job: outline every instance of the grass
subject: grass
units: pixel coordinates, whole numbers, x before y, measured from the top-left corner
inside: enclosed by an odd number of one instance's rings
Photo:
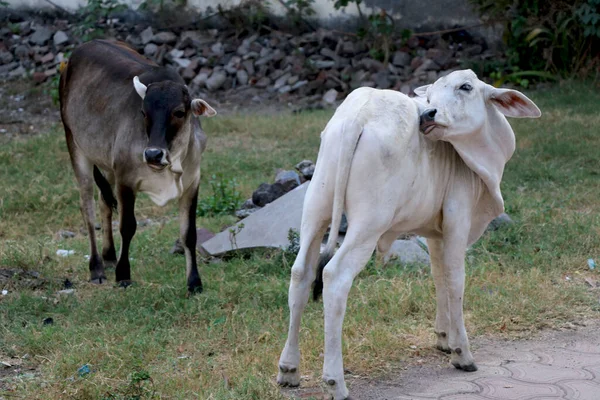
[[[283,398],[275,383],[277,359],[284,343],[288,323],[287,290],[292,257],[271,250],[200,266],[206,292],[191,298],[186,298],[184,258],[167,253],[178,233],[175,206],[159,209],[143,196],[137,206],[137,217],[162,221],[139,229],[132,246],[132,275],[137,284],[125,290],[108,285],[99,287],[87,284],[87,238],[82,235],[77,193],[62,135],[58,128],[49,133],[5,143],[0,149],[0,268],[19,268],[40,272],[47,282],[33,291],[14,279],[6,284],[9,294],[0,298],[0,360],[24,365],[20,374],[0,374],[0,388],[11,398],[43,399],[74,398],[132,399],[136,398],[269,399]],[[600,257],[599,115],[600,92],[584,84],[571,84],[530,94],[545,114],[540,120],[511,120],[516,132],[518,149],[505,172],[503,187],[507,211],[518,223],[483,237],[467,254],[466,324],[471,336],[485,335],[514,337],[599,315],[598,293],[588,287],[584,280],[600,281],[597,271],[590,271],[585,260]],[[356,280],[349,299],[344,338],[345,367],[357,375],[378,376],[417,354],[410,346],[416,346],[420,355],[433,353],[434,289],[428,270],[393,264],[384,267],[371,262]],[[202,122],[210,140],[202,165],[204,173],[200,197],[210,195],[207,184],[213,172],[236,179],[245,198],[262,181],[272,181],[276,168],[290,168],[302,159],[316,159],[320,133],[332,113],[322,112],[298,115],[220,117]],[[307,307],[301,332],[302,372],[308,386],[321,380],[323,334],[322,303],[312,303]],[[233,221],[231,215],[198,219],[198,225],[216,230]],[[76,285],[74,295],[57,295],[66,277]],[[74,239],[60,239],[56,234],[61,228],[79,232]],[[76,250],[74,256],[63,258],[54,255],[59,248]],[[87,363],[91,372],[80,376],[78,369]],[[47,317],[54,318],[52,326],[41,323]]]

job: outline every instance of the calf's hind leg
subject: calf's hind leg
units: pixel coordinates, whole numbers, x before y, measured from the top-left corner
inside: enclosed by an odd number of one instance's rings
[[[196,224],[196,213],[198,194],[198,183],[190,189],[180,198],[179,203],[180,236],[184,249],[186,260],[186,272],[188,292],[191,294],[202,292],[203,288],[201,279],[197,269],[196,246],[197,239]]]
[[[326,196],[320,195],[313,197],[307,193],[300,235],[300,249],[292,268],[288,299],[288,304],[290,312],[290,320],[287,340],[279,360],[279,371],[277,379],[278,384],[284,386],[298,386],[300,382],[300,376],[299,365],[300,361],[299,336],[301,317],[309,298],[311,284],[315,281],[317,265],[319,259],[320,245],[329,221],[330,209],[324,201]],[[322,207],[317,207],[309,198],[320,198]],[[314,206],[305,206],[309,204],[314,204]]]
[[[116,207],[116,201],[112,193],[111,182],[113,182],[113,177],[109,175],[106,178],[97,167],[94,167],[94,178],[101,192],[100,199],[100,212],[102,220],[103,241],[102,244],[102,257],[105,268],[115,268],[117,261],[112,228],[112,223],[113,207]]]
[[[106,280],[103,261],[98,252],[96,239],[95,224],[93,165],[82,155],[78,151],[67,135],[67,142],[69,149],[70,156],[76,179],[78,183],[80,194],[80,207],[90,242],[90,258],[89,262],[90,280],[92,283],[101,284]]]

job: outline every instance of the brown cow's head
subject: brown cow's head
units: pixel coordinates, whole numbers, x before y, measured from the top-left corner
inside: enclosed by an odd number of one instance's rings
[[[211,117],[216,115],[216,111],[205,101],[201,99],[191,99],[187,86],[171,81],[164,81],[152,83],[147,86],[140,82],[136,75],[133,80],[135,90],[143,100],[141,112],[144,116],[146,130],[148,137],[148,145],[145,149],[143,155],[144,162],[151,168],[158,171],[162,170],[171,165],[171,159],[170,154],[180,154],[185,150],[178,147],[187,147],[190,131],[190,115]]]

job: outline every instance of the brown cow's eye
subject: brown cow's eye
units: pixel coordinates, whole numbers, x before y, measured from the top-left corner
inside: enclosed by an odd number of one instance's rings
[[[185,112],[183,111],[176,111],[172,114],[177,118],[183,118],[185,116]]]

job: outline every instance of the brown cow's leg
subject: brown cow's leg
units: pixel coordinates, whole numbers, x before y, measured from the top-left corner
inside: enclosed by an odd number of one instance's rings
[[[197,268],[196,251],[196,243],[197,239],[196,226],[196,213],[198,194],[198,185],[194,185],[179,199],[179,208],[180,230],[181,241],[184,247],[186,260],[186,268],[187,284],[189,293],[199,293],[203,291],[202,282]]]
[[[101,194],[100,197],[100,210],[102,221],[103,240],[102,245],[102,256],[105,268],[115,268],[117,261],[112,228],[112,220],[113,210],[110,204],[109,205]],[[105,177],[106,181],[109,185],[114,183],[114,178],[111,174]]]
[[[95,232],[95,222],[94,195],[92,170],[93,166],[84,156],[80,154],[71,141],[67,140],[73,168],[79,186],[80,194],[80,207],[87,230],[90,243],[90,258],[89,262],[90,282],[100,284],[106,280],[103,263],[101,258],[98,253]]]
[[[122,241],[119,259],[116,268],[116,281],[122,286],[127,286],[131,283],[129,254],[129,246],[137,228],[137,223],[134,212],[135,198],[135,193],[131,188],[123,185],[117,185],[117,192],[120,221],[120,230]]]

